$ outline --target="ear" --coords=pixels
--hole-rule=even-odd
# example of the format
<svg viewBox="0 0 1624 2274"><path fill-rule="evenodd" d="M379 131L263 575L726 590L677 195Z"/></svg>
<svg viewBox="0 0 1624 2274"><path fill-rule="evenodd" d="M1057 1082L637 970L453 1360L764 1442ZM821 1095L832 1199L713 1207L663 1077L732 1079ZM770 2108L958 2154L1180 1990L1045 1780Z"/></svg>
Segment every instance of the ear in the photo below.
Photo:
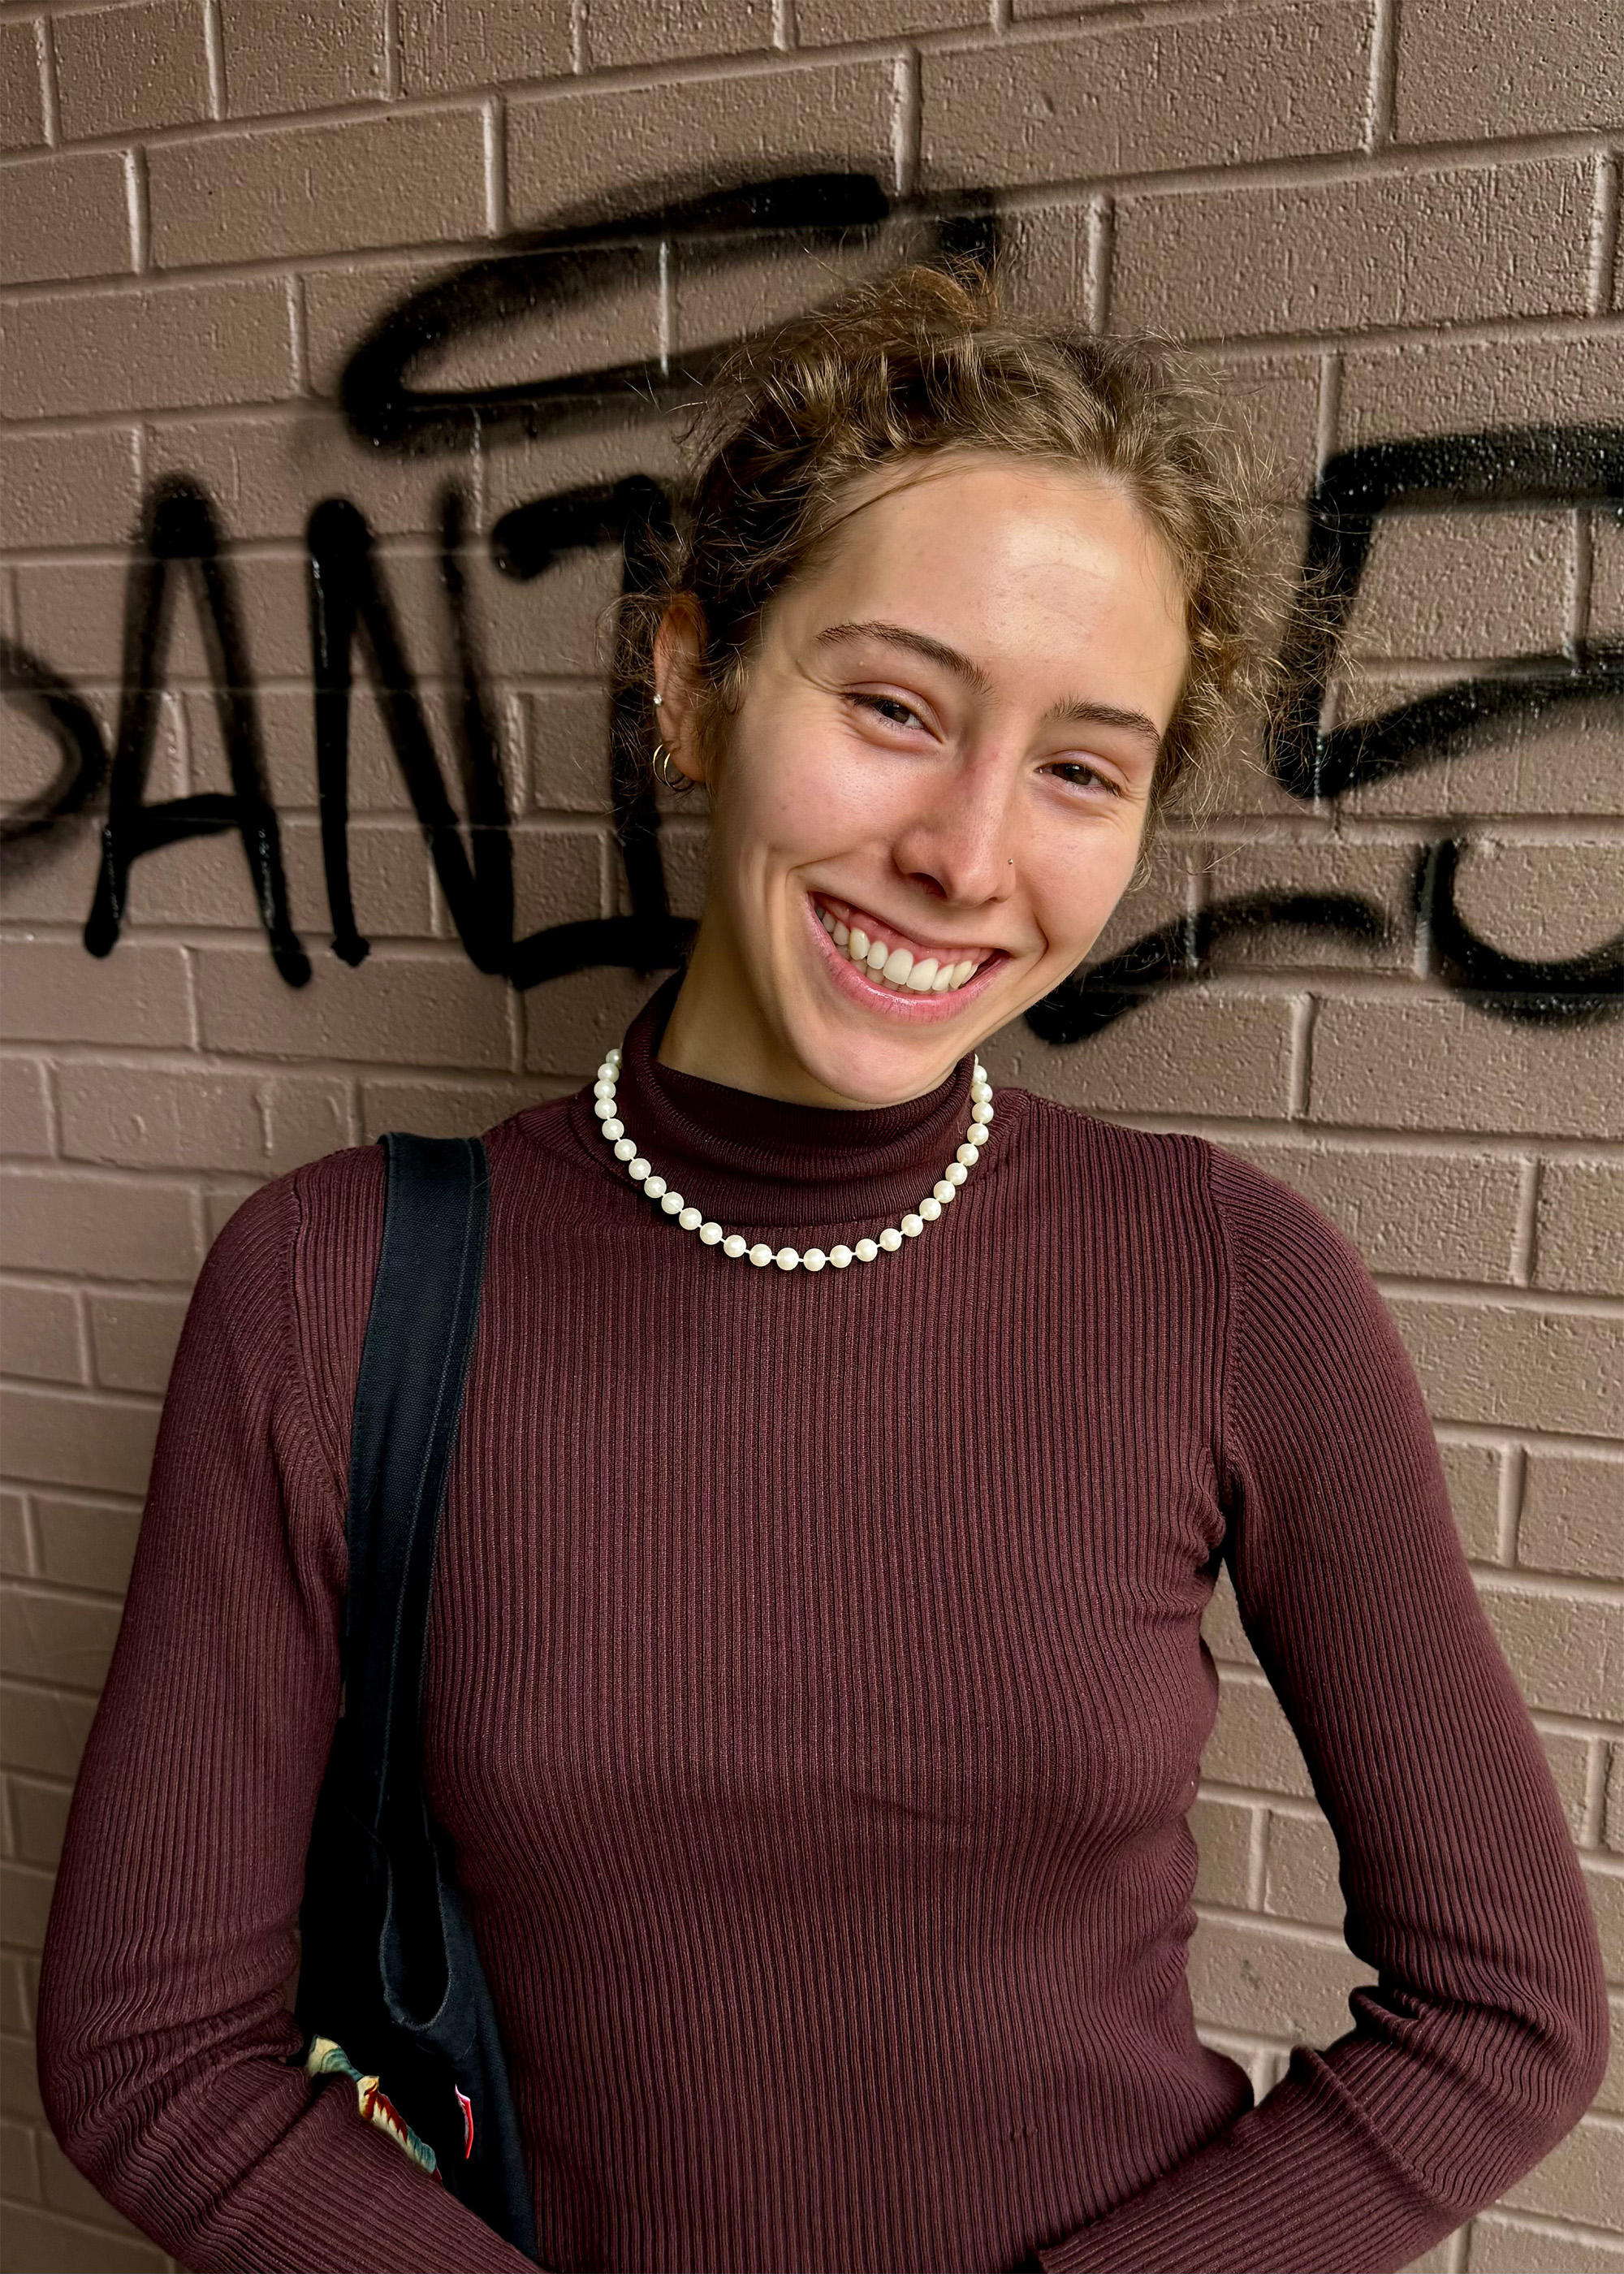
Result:
<svg viewBox="0 0 1624 2274"><path fill-rule="evenodd" d="M657 735L680 770L695 782L706 781L707 771L700 725L702 688L703 621L696 601L682 594L668 608L654 636L652 659L655 692L660 700L654 712Z"/></svg>

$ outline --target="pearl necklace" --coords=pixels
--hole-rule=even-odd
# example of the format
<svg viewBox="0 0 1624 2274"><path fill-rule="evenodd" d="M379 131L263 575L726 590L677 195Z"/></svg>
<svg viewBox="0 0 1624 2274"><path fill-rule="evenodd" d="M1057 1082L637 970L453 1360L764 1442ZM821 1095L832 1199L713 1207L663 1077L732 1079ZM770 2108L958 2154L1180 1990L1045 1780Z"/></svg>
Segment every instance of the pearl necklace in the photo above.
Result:
<svg viewBox="0 0 1624 2274"><path fill-rule="evenodd" d="M870 1262L882 1252L893 1253L939 1217L962 1186L989 1138L994 1116L991 1086L978 1056L974 1062L971 1119L964 1141L931 1192L896 1225L850 1245L838 1244L826 1252L814 1246L802 1252L787 1245L775 1251L764 1243L751 1245L690 1206L658 1175L627 1133L617 1113L616 1088L622 1054L617 1047L610 1050L596 1073L594 1110L604 1138L613 1145L615 1157L627 1165L628 1175L680 1230L697 1232L701 1242L735 1260L745 1255L758 1268L773 1261L786 1272L799 1267L817 1273L827 1263L843 1270L853 1261Z"/></svg>

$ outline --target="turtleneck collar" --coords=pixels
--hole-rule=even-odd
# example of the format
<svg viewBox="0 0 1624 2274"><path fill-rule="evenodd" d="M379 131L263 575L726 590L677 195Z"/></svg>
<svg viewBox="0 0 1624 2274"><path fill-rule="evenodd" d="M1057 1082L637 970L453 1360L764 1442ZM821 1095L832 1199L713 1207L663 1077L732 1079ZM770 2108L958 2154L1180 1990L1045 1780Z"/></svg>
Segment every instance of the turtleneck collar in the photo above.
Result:
<svg viewBox="0 0 1624 2274"><path fill-rule="evenodd" d="M813 1106L762 1096L675 1070L656 1055L683 977L679 971L658 988L626 1031L618 1087L619 1118L668 1185L732 1230L832 1230L853 1238L914 1207L954 1157L969 1119L972 1057L966 1053L939 1088L900 1103L855 1111ZM570 1101L571 1117L584 1143L612 1173L624 1174L598 1133L590 1084Z"/></svg>

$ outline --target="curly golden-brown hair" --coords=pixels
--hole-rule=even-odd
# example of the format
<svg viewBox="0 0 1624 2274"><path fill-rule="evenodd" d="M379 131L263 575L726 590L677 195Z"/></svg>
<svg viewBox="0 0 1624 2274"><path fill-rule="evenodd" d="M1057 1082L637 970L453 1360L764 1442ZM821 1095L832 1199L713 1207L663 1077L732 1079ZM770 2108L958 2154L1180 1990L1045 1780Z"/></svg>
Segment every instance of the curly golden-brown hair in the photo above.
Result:
<svg viewBox="0 0 1624 2274"><path fill-rule="evenodd" d="M950 450L990 451L1092 471L1120 486L1162 537L1184 588L1190 654L1185 680L1156 765L1136 882L1174 795L1186 813L1210 810L1233 727L1266 708L1275 687L1275 648L1286 589L1266 504L1267 477L1259 452L1220 395L1168 344L1030 325L1004 316L996 282L978 266L904 266L740 346L708 385L689 430L698 475L653 589L640 598L641 632L621 647L633 681L648 689L654 629L674 603L696 610L701 637L699 702L702 732L715 737L741 703L753 651L771 602L810 561L838 522L843 498L860 479Z"/></svg>

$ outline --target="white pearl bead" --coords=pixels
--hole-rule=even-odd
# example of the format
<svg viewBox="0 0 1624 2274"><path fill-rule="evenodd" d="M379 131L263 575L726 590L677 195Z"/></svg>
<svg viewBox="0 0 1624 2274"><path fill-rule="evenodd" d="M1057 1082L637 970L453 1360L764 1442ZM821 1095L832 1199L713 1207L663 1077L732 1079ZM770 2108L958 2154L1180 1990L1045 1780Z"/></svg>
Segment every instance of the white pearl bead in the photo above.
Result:
<svg viewBox="0 0 1624 2274"><path fill-rule="evenodd" d="M634 1181L641 1182L652 1174L651 1164L640 1155L633 1158L628 1166L628 1174Z"/></svg>
<svg viewBox="0 0 1624 2274"><path fill-rule="evenodd" d="M933 1222L938 1219L942 1212L941 1202L934 1197L928 1196L920 1202L917 1213L926 1222Z"/></svg>
<svg viewBox="0 0 1624 2274"><path fill-rule="evenodd" d="M902 1245L903 1233L895 1227L887 1227L878 1236L878 1246L887 1253L896 1252Z"/></svg>
<svg viewBox="0 0 1624 2274"><path fill-rule="evenodd" d="M684 1206L678 1214L678 1223L683 1230L692 1231L698 1229L703 1220L702 1211L690 1206Z"/></svg>
<svg viewBox="0 0 1624 2274"><path fill-rule="evenodd" d="M595 1100L593 1111L599 1120L607 1120L615 1117L615 1103L613 1096L601 1096Z"/></svg>
<svg viewBox="0 0 1624 2274"><path fill-rule="evenodd" d="M933 1196L939 1204L951 1201L956 1196L956 1187L953 1183L944 1178L937 1182L933 1188Z"/></svg>
<svg viewBox="0 0 1624 2274"><path fill-rule="evenodd" d="M973 1079L979 1080L986 1079L985 1068L978 1057L974 1057L973 1063Z"/></svg>
<svg viewBox="0 0 1624 2274"><path fill-rule="evenodd" d="M792 1246L786 1246L778 1250L773 1259L782 1270L788 1271L796 1268L801 1261L799 1252Z"/></svg>
<svg viewBox="0 0 1624 2274"><path fill-rule="evenodd" d="M822 1269L828 1259L821 1249L815 1246L804 1251L801 1259L803 1269L815 1272Z"/></svg>
<svg viewBox="0 0 1624 2274"><path fill-rule="evenodd" d="M616 1076L616 1066L606 1058L597 1070L596 1080L599 1082L608 1081L613 1082Z"/></svg>
<svg viewBox="0 0 1624 2274"><path fill-rule="evenodd" d="M956 1188L963 1185L967 1179L967 1167L964 1159L964 1153L969 1151L972 1163L975 1157L974 1148L961 1148L958 1157L944 1171L945 1180Z"/></svg>
<svg viewBox="0 0 1624 2274"><path fill-rule="evenodd" d="M601 1133L607 1141L615 1142L624 1138L624 1125L617 1118L611 1118L601 1124Z"/></svg>
<svg viewBox="0 0 1624 2274"><path fill-rule="evenodd" d="M735 1260L747 1253L747 1244L741 1236L734 1234L726 1236L722 1243L724 1254Z"/></svg>
<svg viewBox="0 0 1624 2274"><path fill-rule="evenodd" d="M972 1122L983 1126L990 1123L994 1117L994 1110L989 1103L978 1102L972 1107Z"/></svg>
<svg viewBox="0 0 1624 2274"><path fill-rule="evenodd" d="M857 1260L865 1263L875 1260L880 1251L873 1239L865 1237L857 1241L853 1251Z"/></svg>
<svg viewBox="0 0 1624 2274"><path fill-rule="evenodd" d="M708 1246L714 1246L724 1240L723 1228L714 1220L703 1222L699 1226L699 1237L702 1242Z"/></svg>
<svg viewBox="0 0 1624 2274"><path fill-rule="evenodd" d="M613 1096L616 1085L614 1076L601 1068L594 1084L594 1095L598 1096Z"/></svg>
<svg viewBox="0 0 1624 2274"><path fill-rule="evenodd" d="M838 1244L829 1251L829 1261L836 1269L843 1270L848 1267L853 1259L853 1250L844 1244Z"/></svg>
<svg viewBox="0 0 1624 2274"><path fill-rule="evenodd" d="M972 1082L971 1092L973 1101L981 1103L992 1103L992 1088L990 1084L981 1079Z"/></svg>
<svg viewBox="0 0 1624 2274"><path fill-rule="evenodd" d="M660 1198L659 1204L663 1212L673 1216L680 1216L685 1205L681 1193L667 1190Z"/></svg>
<svg viewBox="0 0 1624 2274"><path fill-rule="evenodd" d="M908 1212L900 1218L900 1231L906 1236L911 1238L918 1237L923 1229L924 1219L915 1212Z"/></svg>
<svg viewBox="0 0 1624 2274"><path fill-rule="evenodd" d="M972 1126L966 1132L966 1140L974 1148L978 1148L989 1141L989 1131L983 1126L977 1124Z"/></svg>
<svg viewBox="0 0 1624 2274"><path fill-rule="evenodd" d="M647 1196L651 1199L658 1199L666 1191L666 1182L663 1178L656 1174L649 1174L644 1180L644 1190Z"/></svg>
<svg viewBox="0 0 1624 2274"><path fill-rule="evenodd" d="M774 1260L774 1252L763 1243L758 1243L750 1247L748 1254L751 1263L758 1268L763 1267Z"/></svg>

